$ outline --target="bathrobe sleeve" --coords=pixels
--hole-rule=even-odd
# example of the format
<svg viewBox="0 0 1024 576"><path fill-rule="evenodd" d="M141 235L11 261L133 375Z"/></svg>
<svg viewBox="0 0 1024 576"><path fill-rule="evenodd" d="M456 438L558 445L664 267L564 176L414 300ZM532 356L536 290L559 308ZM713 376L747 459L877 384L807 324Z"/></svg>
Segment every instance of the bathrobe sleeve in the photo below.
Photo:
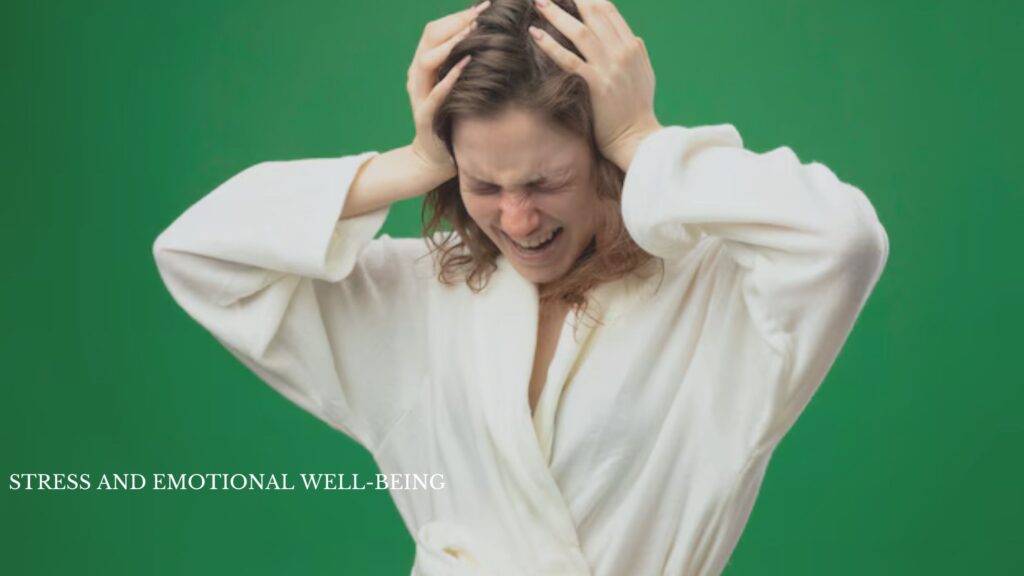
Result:
<svg viewBox="0 0 1024 576"><path fill-rule="evenodd" d="M802 164L790 148L782 147L760 154L744 149L742 139L732 124L691 127L667 126L643 139L627 172L622 195L623 218L630 235L645 251L668 260L682 259L700 240L719 241L740 271L742 296L752 322L768 345L782 358L783 374L765 407L765 440L779 439L788 430L826 375L880 275L888 256L888 238L870 202L859 189L838 179L830 169L819 163Z"/></svg>
<svg viewBox="0 0 1024 576"><path fill-rule="evenodd" d="M377 152L336 158L264 162L245 169L210 192L181 215L156 239L153 250L159 273L176 302L253 372L286 398L372 451L415 398L422 366L424 333L422 299L412 265L421 241L374 238L387 216L388 208L344 220L338 220L356 171Z"/></svg>

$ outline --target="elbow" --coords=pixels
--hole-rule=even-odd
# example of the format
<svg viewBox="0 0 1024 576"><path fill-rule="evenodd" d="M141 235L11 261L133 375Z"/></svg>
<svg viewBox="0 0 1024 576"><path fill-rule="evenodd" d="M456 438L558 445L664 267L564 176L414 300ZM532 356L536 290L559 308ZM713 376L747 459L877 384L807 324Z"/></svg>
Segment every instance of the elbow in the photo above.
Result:
<svg viewBox="0 0 1024 576"><path fill-rule="evenodd" d="M814 215L815 223L811 227L817 230L825 250L845 265L861 268L882 269L887 261L889 249L888 237L869 198L857 187L839 179L831 169L817 162L801 165L793 152L787 147L782 147L783 155L788 156L791 164L802 168L802 183L808 191L809 205L815 206Z"/></svg>
<svg viewBox="0 0 1024 576"><path fill-rule="evenodd" d="M157 267L162 272L166 267L166 259L170 252L168 247L166 238L167 234L167 230L162 231L152 243L151 250L152 256Z"/></svg>
<svg viewBox="0 0 1024 576"><path fill-rule="evenodd" d="M159 276L169 293L177 300L186 292L194 296L203 291L194 289L201 286L208 290L210 285L214 284L212 271L205 271L202 259L191 253L185 248L186 244L183 240L187 236L183 236L178 228L180 222L176 221L158 235L152 244L151 249L152 256Z"/></svg>
<svg viewBox="0 0 1024 576"><path fill-rule="evenodd" d="M880 222L875 221L873 228L874 232L873 236L874 240L873 249L874 261L879 273L885 266L887 262L889 253L889 239L886 231Z"/></svg>
<svg viewBox="0 0 1024 576"><path fill-rule="evenodd" d="M172 247L172 229L168 228L163 231L154 241L151 247L151 253L157 268L161 275L165 277L176 267L173 264L176 253Z"/></svg>
<svg viewBox="0 0 1024 576"><path fill-rule="evenodd" d="M888 260L889 248L888 235L868 197L857 187L839 180L829 169L813 163L811 170L817 182L828 193L821 196L831 199L827 218L822 218L823 225L821 229L828 251L843 268L854 271L859 275L877 279Z"/></svg>
<svg viewBox="0 0 1024 576"><path fill-rule="evenodd" d="M872 219L853 226L844 226L839 228L840 232L834 236L833 250L834 262L853 283L865 285L869 291L878 280L888 260L889 244L887 232L877 219Z"/></svg>
<svg viewBox="0 0 1024 576"><path fill-rule="evenodd" d="M167 231L165 230L159 234L152 244L151 250L154 260L159 267L162 261L162 260L169 251L167 245L166 237Z"/></svg>
<svg viewBox="0 0 1024 576"><path fill-rule="evenodd" d="M181 287L188 284L182 276L182 267L176 258L181 255L170 247L168 231L164 230L153 243L151 250L158 275L168 292L178 301L181 293Z"/></svg>

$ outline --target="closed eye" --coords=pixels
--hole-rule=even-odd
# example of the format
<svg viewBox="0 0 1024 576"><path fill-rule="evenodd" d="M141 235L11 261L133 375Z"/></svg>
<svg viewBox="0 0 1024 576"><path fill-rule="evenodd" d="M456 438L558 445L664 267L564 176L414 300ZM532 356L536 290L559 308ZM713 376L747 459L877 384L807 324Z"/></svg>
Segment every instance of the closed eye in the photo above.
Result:
<svg viewBox="0 0 1024 576"><path fill-rule="evenodd" d="M543 194L552 194L568 188L569 182L554 182L547 184L527 184L527 190L532 193ZM500 193L502 189L494 184L472 183L466 187L470 193L482 196L487 196Z"/></svg>
<svg viewBox="0 0 1024 576"><path fill-rule="evenodd" d="M478 185L474 185L469 187L469 189L472 193L477 194L485 195L497 193L500 189L498 186ZM535 186L537 185L528 187L531 191L544 194L556 192L566 187L562 185L550 186Z"/></svg>
<svg viewBox="0 0 1024 576"><path fill-rule="evenodd" d="M565 186L549 186L547 187L535 187L534 190L541 193L552 193L561 190Z"/></svg>

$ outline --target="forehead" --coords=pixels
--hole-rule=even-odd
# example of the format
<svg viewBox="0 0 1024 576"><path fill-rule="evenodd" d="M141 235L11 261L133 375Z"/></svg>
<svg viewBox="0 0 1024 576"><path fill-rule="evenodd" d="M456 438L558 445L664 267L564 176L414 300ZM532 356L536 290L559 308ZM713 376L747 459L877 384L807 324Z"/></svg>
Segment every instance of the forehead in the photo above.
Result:
<svg viewBox="0 0 1024 576"><path fill-rule="evenodd" d="M553 177L568 171L577 171L586 167L589 156L589 148L583 139L529 112L518 109L510 109L493 118L470 118L457 121L453 127L453 146L456 161L461 174L490 182L506 184L523 182L538 177Z"/></svg>

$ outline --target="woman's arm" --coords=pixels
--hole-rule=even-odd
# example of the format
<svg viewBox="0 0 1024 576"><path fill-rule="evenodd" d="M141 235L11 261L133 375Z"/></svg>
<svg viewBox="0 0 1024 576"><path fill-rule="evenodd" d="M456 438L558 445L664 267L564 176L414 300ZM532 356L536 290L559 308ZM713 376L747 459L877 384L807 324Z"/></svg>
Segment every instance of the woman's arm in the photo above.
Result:
<svg viewBox="0 0 1024 576"><path fill-rule="evenodd" d="M467 35L484 3L427 23L410 67L407 85L417 133L411 145L380 154L373 152L339 158L265 162L242 171L193 205L156 239L153 250L162 277L176 301L244 363L284 396L373 451L414 402L426 367L425 283L434 278L423 239L394 240L386 236L374 241L392 202L422 194L455 175L454 161L431 129L433 114L465 66L466 58L439 80L436 70L455 44Z"/></svg>
<svg viewBox="0 0 1024 576"><path fill-rule="evenodd" d="M791 149L783 146L761 155L745 149L739 134L731 124L695 127L668 126L642 140L627 171L622 194L623 219L630 234L645 251L669 260L680 260L705 236L721 243L742 272L742 290L748 311L765 340L786 360L789 377L769 408L773 413L770 434L784 431L798 414L830 368L881 273L889 253L888 237L868 199L858 188L839 180L831 170L819 163L802 164Z"/></svg>
<svg viewBox="0 0 1024 576"><path fill-rule="evenodd" d="M364 164L356 176L342 212L341 218L348 218L368 213L390 205L395 202L424 194L457 175L453 164L449 169L441 168L424 160L415 150L414 145L407 145L384 153L374 157Z"/></svg>
<svg viewBox="0 0 1024 576"><path fill-rule="evenodd" d="M374 238L388 214L387 207L342 220L338 219L356 173L376 152L343 157L259 163L235 175L187 209L156 240L153 251L162 278L177 303L265 382L296 404L372 450L415 399L426 360L424 353L423 295L416 272L416 258L426 250L422 239Z"/></svg>
<svg viewBox="0 0 1024 576"><path fill-rule="evenodd" d="M411 144L383 154L371 161L357 177L341 218L363 214L396 201L423 194L455 176L457 172L452 158L444 145L433 131L432 123L437 109L459 77L469 59L465 57L442 78L437 78L438 68L456 44L465 38L475 25L475 18L490 2L483 2L474 6L427 23L408 72L407 88L413 113L416 134Z"/></svg>

